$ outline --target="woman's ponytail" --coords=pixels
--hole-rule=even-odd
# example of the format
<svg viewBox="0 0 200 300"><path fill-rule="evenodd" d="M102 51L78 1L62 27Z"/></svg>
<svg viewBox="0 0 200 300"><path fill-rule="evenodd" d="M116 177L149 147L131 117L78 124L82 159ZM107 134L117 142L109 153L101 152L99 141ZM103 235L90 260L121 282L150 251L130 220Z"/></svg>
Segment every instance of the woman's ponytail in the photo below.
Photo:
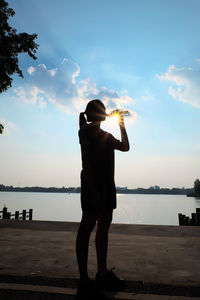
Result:
<svg viewBox="0 0 200 300"><path fill-rule="evenodd" d="M81 114L80 112L79 119L79 126L80 128L87 123L86 119L84 115L85 114L83 111Z"/></svg>

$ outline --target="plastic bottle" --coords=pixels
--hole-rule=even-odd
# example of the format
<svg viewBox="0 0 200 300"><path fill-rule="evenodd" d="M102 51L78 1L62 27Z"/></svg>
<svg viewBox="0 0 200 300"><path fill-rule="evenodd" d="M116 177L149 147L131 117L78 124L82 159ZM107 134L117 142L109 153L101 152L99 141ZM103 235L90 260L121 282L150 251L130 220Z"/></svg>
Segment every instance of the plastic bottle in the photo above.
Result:
<svg viewBox="0 0 200 300"><path fill-rule="evenodd" d="M112 117L112 116L120 114L120 115L125 116L130 116L130 112L127 110L121 111L123 110L115 109L117 110L113 110L111 113L107 114L108 117Z"/></svg>

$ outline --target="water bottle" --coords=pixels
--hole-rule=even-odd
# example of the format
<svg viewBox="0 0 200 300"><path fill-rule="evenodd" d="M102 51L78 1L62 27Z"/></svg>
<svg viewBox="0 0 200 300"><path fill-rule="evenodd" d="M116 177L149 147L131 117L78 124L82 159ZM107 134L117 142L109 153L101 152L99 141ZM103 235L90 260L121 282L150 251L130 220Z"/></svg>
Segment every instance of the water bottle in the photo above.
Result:
<svg viewBox="0 0 200 300"><path fill-rule="evenodd" d="M130 112L127 110L122 111L122 110L117 109L115 110L114 110L110 113L106 115L109 117L113 117L115 115L130 116Z"/></svg>

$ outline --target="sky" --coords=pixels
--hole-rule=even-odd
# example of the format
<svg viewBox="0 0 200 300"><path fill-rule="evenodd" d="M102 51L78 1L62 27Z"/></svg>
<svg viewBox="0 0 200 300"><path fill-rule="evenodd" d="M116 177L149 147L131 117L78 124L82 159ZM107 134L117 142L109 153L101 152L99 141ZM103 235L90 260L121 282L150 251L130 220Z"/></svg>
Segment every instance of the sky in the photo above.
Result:
<svg viewBox="0 0 200 300"><path fill-rule="evenodd" d="M75 187L80 185L81 157L78 136L78 123L79 113L85 110L86 104L94 98L102 99L108 111L117 108L130 110L131 116L125 119L130 145L130 152L115 152L115 180L117 186L132 188L143 187L147 188L156 185L163 187L192 187L195 179L200 177L200 41L199 36L200 20L199 16L200 6L199 0L69 0L28 0L9 0L9 6L15 10L15 16L9 19L9 23L20 32L36 33L39 46L35 61L25 54L19 56L19 63L24 75L24 79L14 75L12 88L0 95L0 121L5 127L4 133L0 136L0 184L18 186ZM120 138L119 126L106 120L101 128L112 133L116 138Z"/></svg>

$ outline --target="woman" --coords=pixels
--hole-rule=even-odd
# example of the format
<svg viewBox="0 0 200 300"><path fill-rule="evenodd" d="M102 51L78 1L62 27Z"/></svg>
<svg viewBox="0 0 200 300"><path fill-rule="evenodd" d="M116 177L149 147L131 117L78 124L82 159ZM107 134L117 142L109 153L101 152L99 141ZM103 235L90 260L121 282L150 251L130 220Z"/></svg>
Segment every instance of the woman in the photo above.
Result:
<svg viewBox="0 0 200 300"><path fill-rule="evenodd" d="M129 151L129 143L124 123L123 116L119 114L118 121L120 127L121 137L121 141L114 138L110 133L103 131L100 127L101 122L105 120L106 116L106 110L104 105L100 100L96 99L89 102L84 113L80 113L79 123L80 127L79 134L79 139L81 147L82 160L81 183L81 197L82 217L77 236L76 247L77 258L80 275L80 282L78 291L88 290L88 286L91 286L91 281L88 276L87 266L88 256L88 248L90 235L97 222L96 241L97 264L98 268L96 278L97 286L106 289L120 288L124 287L124 281L120 279L111 271L107 269L108 232L112 219L113 209L116 209L116 191L114 179L114 150Z"/></svg>

